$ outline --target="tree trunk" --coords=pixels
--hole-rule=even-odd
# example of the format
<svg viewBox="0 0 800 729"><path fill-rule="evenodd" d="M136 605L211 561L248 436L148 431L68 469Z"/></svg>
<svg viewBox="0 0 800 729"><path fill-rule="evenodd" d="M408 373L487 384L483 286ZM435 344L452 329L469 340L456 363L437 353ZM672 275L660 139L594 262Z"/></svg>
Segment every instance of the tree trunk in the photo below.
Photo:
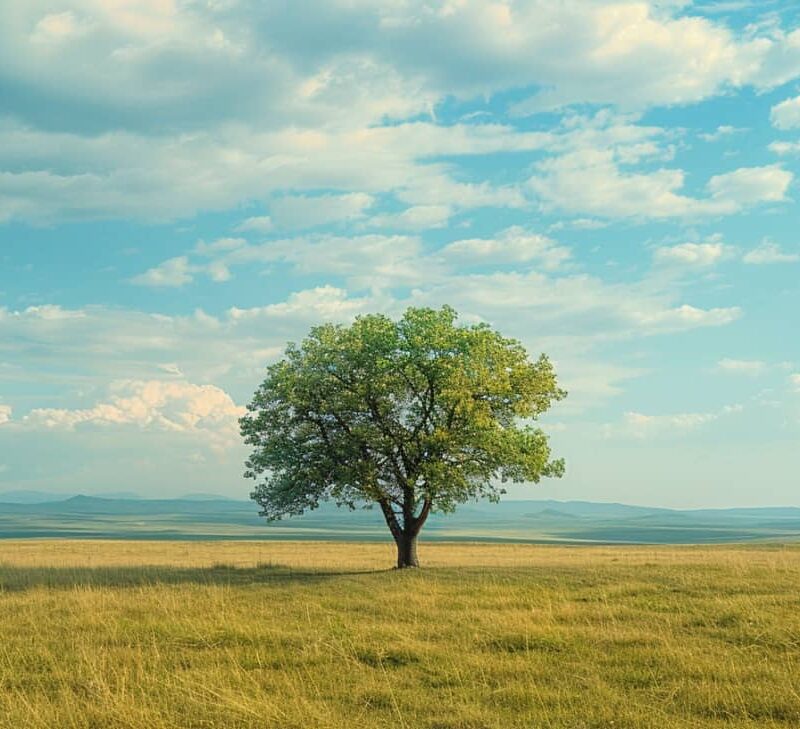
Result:
<svg viewBox="0 0 800 729"><path fill-rule="evenodd" d="M419 567L419 563L417 555L417 535L412 536L404 534L401 534L396 537L396 542L398 551L397 568L402 568Z"/></svg>

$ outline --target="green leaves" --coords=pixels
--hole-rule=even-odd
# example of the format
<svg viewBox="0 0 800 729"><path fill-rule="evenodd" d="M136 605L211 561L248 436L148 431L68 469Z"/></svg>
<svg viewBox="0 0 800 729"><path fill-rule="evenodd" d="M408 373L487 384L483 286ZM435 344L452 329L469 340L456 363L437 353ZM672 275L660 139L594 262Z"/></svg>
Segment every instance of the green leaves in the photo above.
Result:
<svg viewBox="0 0 800 729"><path fill-rule="evenodd" d="M313 328L301 345L289 344L284 359L271 366L241 421L242 436L253 447L245 475L258 481L252 496L261 506L263 515L273 519L305 511L327 498L349 507L378 502L392 527L416 533L430 508L447 512L466 500L482 497L499 498L505 482L537 482L541 477L562 475L563 461L551 461L548 440L543 431L523 422L535 419L566 394L558 388L554 369L545 355L532 363L519 341L505 338L485 324L458 327L456 312L448 306L441 309L411 308L396 322L382 315L361 316L350 326L327 324Z"/></svg>

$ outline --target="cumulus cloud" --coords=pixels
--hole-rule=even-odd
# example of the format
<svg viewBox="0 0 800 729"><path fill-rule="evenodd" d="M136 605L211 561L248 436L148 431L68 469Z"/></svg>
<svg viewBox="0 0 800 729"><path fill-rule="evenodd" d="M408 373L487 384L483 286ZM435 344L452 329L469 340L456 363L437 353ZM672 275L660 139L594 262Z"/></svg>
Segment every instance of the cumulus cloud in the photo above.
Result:
<svg viewBox="0 0 800 729"><path fill-rule="evenodd" d="M232 320L236 322L258 321L260 319L288 319L296 325L300 322L307 323L315 322L321 319L327 321L345 321L368 311L370 303L368 298L351 298L345 290L330 285L326 285L291 294L285 301L265 306L246 309L232 308L229 313Z"/></svg>
<svg viewBox="0 0 800 729"><path fill-rule="evenodd" d="M299 4L204 3L107 3L96 0L70 2L56 12L43 0L0 7L0 93L12 102L0 130L0 218L41 221L117 217L162 221L250 203L274 204L286 227L361 218L369 200L346 197L392 192L411 209L386 223L401 231L440 226L445 210L478 206L525 207L525 195L512 184L499 189L458 174L443 156L546 149L553 135L489 123L440 124L434 120L437 104L451 97L474 101L513 89L536 88L542 91L516 107L518 113L590 103L625 109L695 102L746 84L767 89L800 75L800 31L786 32L774 25L735 33L724 23L693 15L690 4L609 0L599 3L483 0L432 6L422 0L401 3L324 1ZM612 215L663 217L730 212L743 202L782 199L779 172L717 182L711 200L697 200L683 192L684 172L666 168L634 172L618 168L631 158L589 159L583 161L588 188L573 207L594 213L608 201ZM564 158L546 172L566 196L580 176L580 159ZM266 232L270 224L262 214L242 223L241 232ZM605 196L594 183L610 188Z"/></svg>
<svg viewBox="0 0 800 729"><path fill-rule="evenodd" d="M0 404L0 425L10 422L12 415L13 411L11 406Z"/></svg>
<svg viewBox="0 0 800 729"><path fill-rule="evenodd" d="M180 377L183 377L183 374L179 366L175 363L159 363L157 366L160 370L168 374L173 375Z"/></svg>
<svg viewBox="0 0 800 729"><path fill-rule="evenodd" d="M196 247L197 252L211 260L197 262L186 256L170 259L132 278L134 284L149 286L182 286L194 280L196 275L205 275L216 281L228 280L232 269L243 266L284 264L290 266L292 271L303 274L322 273L343 278L356 288L375 288L422 283L441 270L441 264L430 258L423 264L422 242L417 236L368 234L347 237L324 234L313 234L303 237L278 239L256 244L239 244L228 247L213 244Z"/></svg>
<svg viewBox="0 0 800 729"><path fill-rule="evenodd" d="M21 314L41 320L57 322L62 320L77 319L83 318L85 315L84 311L66 309L58 305L45 304L43 305L36 305L27 307ZM20 312L15 312L16 317L20 315Z"/></svg>
<svg viewBox="0 0 800 729"><path fill-rule="evenodd" d="M662 290L657 283L649 280L628 285L607 283L598 278L582 274L552 277L536 270L525 272L498 272L457 276L413 292L409 303L416 305L433 305L443 302L451 303L465 315L487 320L511 332L532 330L550 342L581 341L584 347L615 340L725 325L739 318L742 311L737 307L717 307L705 309L686 304L675 304L675 292Z"/></svg>
<svg viewBox="0 0 800 729"><path fill-rule="evenodd" d="M558 231L567 229L580 230L595 230L602 229L608 226L608 222L590 218L577 218L569 220L561 220L549 226L549 231Z"/></svg>
<svg viewBox="0 0 800 729"><path fill-rule="evenodd" d="M742 405L728 405L717 411L707 412L695 412L652 415L633 411L625 412L622 424L606 426L606 436L622 435L643 439L664 435L681 434L697 430L726 416L742 412Z"/></svg>
<svg viewBox="0 0 800 729"><path fill-rule="evenodd" d="M35 44L49 45L61 43L81 32L81 25L72 11L67 11L59 13L50 13L42 17L36 24L30 37L31 41Z"/></svg>
<svg viewBox="0 0 800 729"><path fill-rule="evenodd" d="M545 270L556 270L572 256L569 249L559 245L549 237L527 231L519 226L513 226L502 231L493 239L475 238L459 240L445 246L442 252L444 258L458 264L495 264L539 262Z"/></svg>
<svg viewBox="0 0 800 729"><path fill-rule="evenodd" d="M199 241L194 248L194 252L204 256L213 256L238 249L247 245L247 241L243 238L233 238L227 237L214 240L208 244L204 241Z"/></svg>
<svg viewBox="0 0 800 729"><path fill-rule="evenodd" d="M119 217L161 221L190 216L201 210L223 210L249 201L276 205L288 227L301 222L305 212L334 222L360 216L376 193L393 193L409 206L493 207L524 207L526 198L513 185L497 188L488 182L454 181L452 166L428 159L441 154L460 156L504 150L542 149L550 135L527 133L496 125L458 125L449 127L420 122L365 129L324 128L313 132L291 128L266 132L248 127L205 128L188 135L153 137L115 130L94 136L44 131L21 126L17 121L0 121L0 183L0 221L10 219L49 221ZM257 215L235 232L268 232L276 221ZM343 194L293 196L286 191L343 190Z"/></svg>
<svg viewBox="0 0 800 729"><path fill-rule="evenodd" d="M536 173L528 180L528 187L547 209L556 209L603 219L618 218L651 219L688 218L732 214L754 204L782 201L793 178L792 174L778 165L744 168L713 176L706 182L707 196L700 197L685 194L686 174L682 169L662 166L675 152L664 129L636 124L635 117L622 117L601 113L591 118L579 117L567 118L560 132L547 148L556 153L536 163Z"/></svg>
<svg viewBox="0 0 800 729"><path fill-rule="evenodd" d="M800 69L797 35L773 27L758 34L734 34L725 24L680 11L682 4L612 0L589 4L576 0L555 4L544 0L459 2L433 7L421 0L399 3L314 0L306 4L260 5L235 2L202 4L73 2L56 15L43 0L4 5L0 16L2 65L33 92L23 111L27 120L45 121L45 100L55 102L54 114L73 126L99 123L76 119L75 106L86 92L102 106L101 118L118 128L152 128L154 107L173 125L236 119L279 125L289 119L307 125L355 119L365 125L386 117L407 117L424 111L448 93L467 99L515 87L542 88L533 98L517 105L518 113L576 103L604 103L636 107L696 102L735 86L772 87L796 77ZM27 42L30 27L47 39L61 39L58 63Z"/></svg>
<svg viewBox="0 0 800 729"><path fill-rule="evenodd" d="M450 205L415 205L397 213L384 213L370 217L367 226L372 227L382 228L390 230L415 231L421 231L445 227L448 223L453 212Z"/></svg>
<svg viewBox="0 0 800 729"><path fill-rule="evenodd" d="M714 200L740 207L761 202L776 202L785 200L787 190L793 179L793 174L778 165L770 165L761 167L741 168L729 173L714 176L709 180L708 188Z"/></svg>
<svg viewBox="0 0 800 729"><path fill-rule="evenodd" d="M800 96L794 98L788 99L772 107L771 112L771 119L773 126L782 130L786 130L800 128Z"/></svg>
<svg viewBox="0 0 800 729"><path fill-rule="evenodd" d="M320 321L348 321L359 314L378 310L395 316L409 305L454 306L468 321L485 320L534 348L560 357L576 382L594 382L586 387L586 397L611 396L616 390L608 378L620 379L619 368L586 353L607 342L727 325L742 315L738 306L724 305L701 307L685 302L681 288L668 279L646 277L627 283L612 283L565 266L570 249L545 236L512 226L491 238L462 239L437 250L426 249L414 236L357 236L350 238L323 235L253 244L213 246L213 255L180 270L219 264L232 269L240 265L288 266L303 274L325 272L327 282L339 277L348 284L320 284L291 294L283 300L252 308L235 307L215 317L199 310L190 316L163 315L101 307L71 311L48 306L16 311L0 309L0 359L39 379L55 351L59 355L58 383L82 383L87 376L96 381L149 380L156 366L173 377L195 382L212 382L240 398L248 396L266 363L280 354L286 341L302 337L311 325ZM487 272L466 272L460 267L468 260L490 267ZM510 260L517 271L495 269ZM585 375L591 365L595 375Z"/></svg>
<svg viewBox="0 0 800 729"><path fill-rule="evenodd" d="M769 145L769 150L781 156L785 156L797 154L800 154L800 142L774 142Z"/></svg>
<svg viewBox="0 0 800 729"><path fill-rule="evenodd" d="M336 287L320 286L296 293L270 306L248 309L232 308L216 317L199 310L187 316L155 314L111 307L88 307L81 311L82 316L56 321L44 319L35 312L0 310L0 359L7 367L0 375L13 376L13 382L49 383L74 390L84 389L86 382L108 383L122 379L148 382L153 376L154 369L160 368L175 377L179 371L188 382L213 383L242 398L252 390L265 364L281 352L287 340L303 336L309 327L321 318L345 320L359 313L391 308L381 297L355 297ZM58 353L58 370L52 368L54 351Z"/></svg>
<svg viewBox="0 0 800 729"><path fill-rule="evenodd" d="M125 380L112 383L110 400L82 409L35 408L20 421L23 427L73 430L77 427L92 425L104 427L125 426L207 435L213 439L230 439L238 433L237 422L246 409L237 405L225 391L213 385L198 385L187 382L151 380L147 381Z"/></svg>
<svg viewBox="0 0 800 729"><path fill-rule="evenodd" d="M742 314L740 307L717 307L709 309L705 309L686 304L674 307L652 311L632 312L632 318L643 330L653 332L662 331L669 332L708 326L722 326L737 320Z"/></svg>
<svg viewBox="0 0 800 729"><path fill-rule="evenodd" d="M648 174L625 172L620 169L610 151L582 150L538 164L539 174L530 180L530 187L542 200L546 206L603 217L646 217L663 218L683 215L695 207L694 201L677 193L684 185L684 174L679 170L662 169Z"/></svg>
<svg viewBox="0 0 800 729"><path fill-rule="evenodd" d="M717 363L717 367L722 371L727 373L753 376L762 374L767 370L768 366L765 362L758 360L743 360L726 358L721 360Z"/></svg>
<svg viewBox="0 0 800 729"><path fill-rule="evenodd" d="M800 392L800 373L790 375L789 382L796 391Z"/></svg>
<svg viewBox="0 0 800 729"><path fill-rule="evenodd" d="M143 286L156 287L180 287L192 281L197 267L190 265L188 256L180 256L169 259L131 279L132 283Z"/></svg>
<svg viewBox="0 0 800 729"><path fill-rule="evenodd" d="M794 263L800 261L800 254L796 253L788 253L783 251L777 243L767 240L765 240L755 248L751 250L744 255L743 260L746 264L759 265L790 263Z"/></svg>
<svg viewBox="0 0 800 729"><path fill-rule="evenodd" d="M188 256L184 255L169 259L131 278L130 282L136 285L157 288L179 288L193 282L197 274L204 274L211 280L215 282L225 282L231 278L230 270L223 260L214 260L208 263L200 264L191 263ZM202 256L212 254L218 250L227 250L223 247L214 250L214 244L207 245L200 243L196 249ZM222 239L227 243L230 239Z"/></svg>
<svg viewBox="0 0 800 729"><path fill-rule="evenodd" d="M245 219L234 227L234 232L250 232L265 233L269 232L273 229L274 225L270 217L268 216L254 216Z"/></svg>
<svg viewBox="0 0 800 729"><path fill-rule="evenodd" d="M356 288L374 288L422 283L437 271L437 267L434 261L423 262L422 241L417 236L368 234L348 237L321 234L307 237L272 241L240 249L222 259L226 265L233 266L257 263L281 263L290 265L293 271L300 273L325 273L329 276L340 276Z"/></svg>
<svg viewBox="0 0 800 729"><path fill-rule="evenodd" d="M716 142L721 140L746 131L747 130L728 125L719 125L714 132L702 133L699 135L702 140L709 142Z"/></svg>
<svg viewBox="0 0 800 729"><path fill-rule="evenodd" d="M725 246L721 243L685 243L673 246L657 248L654 253L654 259L658 264L698 267L707 267L713 265L722 259L725 253Z"/></svg>
<svg viewBox="0 0 800 729"><path fill-rule="evenodd" d="M310 228L331 223L342 223L364 217L368 208L373 204L374 200L372 196L362 193L350 193L341 195L297 196L285 196L274 200L270 203L271 219L278 227L292 229Z"/></svg>

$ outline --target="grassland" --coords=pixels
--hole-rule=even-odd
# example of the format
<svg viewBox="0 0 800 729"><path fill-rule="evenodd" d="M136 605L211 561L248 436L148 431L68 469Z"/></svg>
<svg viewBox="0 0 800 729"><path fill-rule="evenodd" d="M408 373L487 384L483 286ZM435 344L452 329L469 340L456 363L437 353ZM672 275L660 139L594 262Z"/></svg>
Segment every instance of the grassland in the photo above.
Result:
<svg viewBox="0 0 800 729"><path fill-rule="evenodd" d="M800 548L795 546L701 547L568 547L480 544L427 544L422 547L424 570L390 571L392 548L378 543L0 541L0 727L17 729L219 727L463 729L677 727L800 727Z"/></svg>

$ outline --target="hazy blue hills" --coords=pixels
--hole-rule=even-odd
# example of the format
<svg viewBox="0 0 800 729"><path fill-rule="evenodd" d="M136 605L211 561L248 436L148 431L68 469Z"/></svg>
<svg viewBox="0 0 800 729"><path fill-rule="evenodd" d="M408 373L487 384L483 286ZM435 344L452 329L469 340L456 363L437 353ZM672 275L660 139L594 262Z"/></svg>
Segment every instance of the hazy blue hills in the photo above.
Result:
<svg viewBox="0 0 800 729"><path fill-rule="evenodd" d="M41 492L13 492L0 495L0 538L58 537L69 538L172 539L261 539L384 540L389 535L377 510L341 510L329 504L302 516L271 523L259 517L256 504L203 493L175 499L112 498L80 495L65 499ZM548 543L629 543L678 544L756 541L787 541L800 539L800 508L786 507L730 509L709 509L686 511L606 503L534 500L467 504L452 515L433 515L426 526L424 538L431 540L520 541Z"/></svg>
<svg viewBox="0 0 800 729"><path fill-rule="evenodd" d="M59 501L64 501L65 497L63 493L58 493L33 490L12 490L8 491L0 492L0 504L36 504L44 502ZM115 498L136 499L140 498L135 492L112 492L103 494L103 498Z"/></svg>

